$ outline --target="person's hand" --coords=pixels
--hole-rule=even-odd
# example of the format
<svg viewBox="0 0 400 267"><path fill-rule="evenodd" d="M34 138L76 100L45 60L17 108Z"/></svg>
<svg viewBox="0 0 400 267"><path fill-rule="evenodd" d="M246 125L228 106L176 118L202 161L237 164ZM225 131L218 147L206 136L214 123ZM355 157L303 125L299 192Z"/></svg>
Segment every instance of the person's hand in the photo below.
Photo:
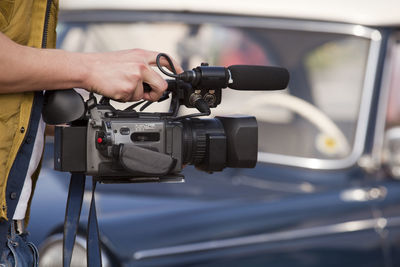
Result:
<svg viewBox="0 0 400 267"><path fill-rule="evenodd" d="M135 101L142 99L153 101L157 101L163 94L167 87L167 82L150 66L155 66L156 62L156 57L159 53L157 52L137 49L128 50L104 53L86 54L85 62L88 68L87 78L85 82L85 89L92 92L111 98L115 100L124 102ZM151 92L147 93L143 93L143 82L148 83L152 88ZM181 67L172 59L175 67L178 73L183 71ZM160 62L165 67L171 67L163 57Z"/></svg>

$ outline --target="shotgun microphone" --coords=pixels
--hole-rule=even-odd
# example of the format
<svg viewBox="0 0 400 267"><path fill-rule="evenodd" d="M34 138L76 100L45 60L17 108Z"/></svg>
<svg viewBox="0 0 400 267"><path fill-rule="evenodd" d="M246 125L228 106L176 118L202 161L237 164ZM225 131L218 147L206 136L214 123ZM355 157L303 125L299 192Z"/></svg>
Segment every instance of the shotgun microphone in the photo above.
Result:
<svg viewBox="0 0 400 267"><path fill-rule="evenodd" d="M227 68L216 66L201 66L177 75L177 79L190 83L194 87L202 89L209 89L224 88L228 87L237 90L279 90L284 89L287 87L289 80L289 73L287 69L279 67L250 65L232 65Z"/></svg>

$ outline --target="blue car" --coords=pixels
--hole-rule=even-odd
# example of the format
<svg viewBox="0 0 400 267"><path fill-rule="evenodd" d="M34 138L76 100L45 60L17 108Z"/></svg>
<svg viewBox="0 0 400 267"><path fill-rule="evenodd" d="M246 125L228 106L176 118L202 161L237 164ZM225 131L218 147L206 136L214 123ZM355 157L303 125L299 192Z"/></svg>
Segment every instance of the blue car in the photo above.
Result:
<svg viewBox="0 0 400 267"><path fill-rule="evenodd" d="M204 62L219 66L241 64L285 66L292 75L288 87L280 92L241 92L223 89L222 104L211 113L221 115L240 113L257 116L259 131L258 163L254 169L228 169L210 174L201 172L189 165L184 169L185 183L133 184L99 184L96 191L96 201L104 266L400 266L400 78L400 19L396 12L400 6L392 1L378 6L361 1L322 2L305 8L288 0L273 4L255 0L243 1L171 1L164 3L150 0L142 3L126 1L119 3L100 1L94 6L80 1L66 1L59 18L58 41L59 48L79 52L109 51L136 47L166 52L181 62L184 69L190 69ZM33 240L40 248L40 266L62 266L62 238L69 174L53 171L53 138L48 136L42 170L33 201L29 229ZM86 266L86 236L88 207L92 192L89 185L85 190L84 204L71 266ZM165 102L150 106L148 111L164 111L169 104ZM118 109L130 104L112 103ZM193 113L187 108L181 114Z"/></svg>

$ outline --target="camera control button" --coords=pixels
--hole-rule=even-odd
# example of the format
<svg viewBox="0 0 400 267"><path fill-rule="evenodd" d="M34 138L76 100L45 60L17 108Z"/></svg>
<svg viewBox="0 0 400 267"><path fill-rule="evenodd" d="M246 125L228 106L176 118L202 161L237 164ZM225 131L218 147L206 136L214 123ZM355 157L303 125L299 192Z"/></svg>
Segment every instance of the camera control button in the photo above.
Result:
<svg viewBox="0 0 400 267"><path fill-rule="evenodd" d="M122 127L121 129L120 127L120 134L123 135L129 135L130 133L130 129L126 127Z"/></svg>

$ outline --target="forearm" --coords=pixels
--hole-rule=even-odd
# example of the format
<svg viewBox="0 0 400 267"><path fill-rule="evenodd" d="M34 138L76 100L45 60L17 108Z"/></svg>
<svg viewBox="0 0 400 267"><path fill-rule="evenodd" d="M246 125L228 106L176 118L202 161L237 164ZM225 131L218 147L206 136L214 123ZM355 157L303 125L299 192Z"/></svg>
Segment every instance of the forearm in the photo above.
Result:
<svg viewBox="0 0 400 267"><path fill-rule="evenodd" d="M0 33L0 93L9 93L53 89L62 89L76 87L85 87L84 82L88 71L84 60L85 54L73 53L60 50L50 49L39 49L18 45L9 39L4 35Z"/></svg>
<svg viewBox="0 0 400 267"><path fill-rule="evenodd" d="M136 101L142 99L156 101L162 96L167 87L167 82L150 67L155 65L157 56L159 52L136 49L103 53L75 53L53 49L37 49L19 45L7 38L4 34L0 33L0 93L9 93L40 90L62 89L78 87L106 96L119 101ZM152 88L151 92L143 92L143 83L148 83ZM160 63L164 66L170 67L167 60L163 58ZM183 71L175 61L174 65L179 73Z"/></svg>

